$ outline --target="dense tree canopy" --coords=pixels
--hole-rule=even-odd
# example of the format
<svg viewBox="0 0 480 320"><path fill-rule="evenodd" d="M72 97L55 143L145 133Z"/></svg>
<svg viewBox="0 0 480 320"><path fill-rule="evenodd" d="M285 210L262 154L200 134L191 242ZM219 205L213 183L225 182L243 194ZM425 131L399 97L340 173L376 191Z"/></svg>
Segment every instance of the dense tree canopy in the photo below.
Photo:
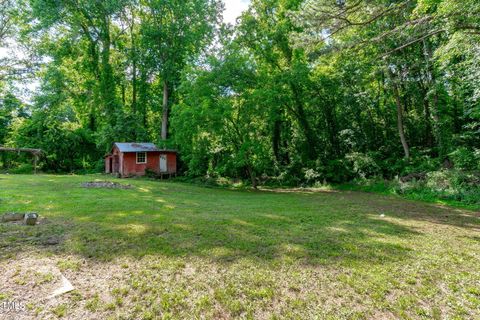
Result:
<svg viewBox="0 0 480 320"><path fill-rule="evenodd" d="M30 100L22 99L18 87L18 72L7 72L5 59L0 61L0 144L22 147L37 147L47 150L42 169L59 171L100 170L102 156L114 141L150 141L180 150L182 172L189 177L222 177L246 179L254 186L259 183L300 184L326 181L341 182L357 178L381 177L386 178L453 167L464 170L480 170L480 5L479 1L429 0L253 0L234 26L221 23L222 2L215 0L178 1L174 0L111 0L107 1L67 0L58 1L38 0L22 1L7 0L0 3L0 41L5 46L9 37L28 49L31 65L19 71L40 83ZM15 165L4 156L3 166Z"/></svg>

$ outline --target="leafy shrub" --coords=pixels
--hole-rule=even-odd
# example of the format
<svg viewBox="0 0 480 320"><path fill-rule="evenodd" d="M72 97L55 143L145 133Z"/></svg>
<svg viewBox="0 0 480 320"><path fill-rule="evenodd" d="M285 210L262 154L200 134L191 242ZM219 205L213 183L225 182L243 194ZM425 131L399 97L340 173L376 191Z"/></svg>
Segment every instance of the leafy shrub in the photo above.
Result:
<svg viewBox="0 0 480 320"><path fill-rule="evenodd" d="M468 173L456 170L441 170L427 173L425 181L417 181L413 180L408 182L397 181L394 189L396 193L413 196L416 198L429 199L441 199L458 201L463 203L476 205L480 204L480 173Z"/></svg>
<svg viewBox="0 0 480 320"><path fill-rule="evenodd" d="M329 160L325 166L321 166L317 171L321 173L323 178L329 182L338 183L348 181L354 178L352 171L349 167L344 159L336 159L332 160Z"/></svg>
<svg viewBox="0 0 480 320"><path fill-rule="evenodd" d="M371 155L357 152L352 153L348 154L347 153L346 158L351 166L351 169L354 174L356 178L364 179L378 175L382 171L374 159Z"/></svg>
<svg viewBox="0 0 480 320"><path fill-rule="evenodd" d="M95 173L101 173L105 172L105 162L103 158L95 162L94 168L93 169Z"/></svg>
<svg viewBox="0 0 480 320"><path fill-rule="evenodd" d="M313 169L305 169L305 178L308 183L314 183L318 181L318 179L321 175Z"/></svg>
<svg viewBox="0 0 480 320"><path fill-rule="evenodd" d="M454 164L455 168L465 170L471 170L480 169L480 150L476 149L472 150L465 147L460 147L454 151L449 154L449 158L450 157Z"/></svg>
<svg viewBox="0 0 480 320"><path fill-rule="evenodd" d="M151 178L155 178L159 175L156 172L148 168L146 169L145 170L145 176Z"/></svg>
<svg viewBox="0 0 480 320"><path fill-rule="evenodd" d="M437 170L440 168L440 163L437 158L433 158L429 155L412 148L411 156L410 159L402 159L404 166L400 172L401 177L402 176L413 173L425 172L429 172Z"/></svg>
<svg viewBox="0 0 480 320"><path fill-rule="evenodd" d="M283 171L276 177L275 182L268 184L271 186L275 185L278 186L296 186L300 184L301 184L301 180L298 176L290 174L290 170L286 170L284 171Z"/></svg>
<svg viewBox="0 0 480 320"><path fill-rule="evenodd" d="M24 163L25 164L21 164L17 167L9 170L9 173L16 174L30 174L34 172L34 169L32 164Z"/></svg>

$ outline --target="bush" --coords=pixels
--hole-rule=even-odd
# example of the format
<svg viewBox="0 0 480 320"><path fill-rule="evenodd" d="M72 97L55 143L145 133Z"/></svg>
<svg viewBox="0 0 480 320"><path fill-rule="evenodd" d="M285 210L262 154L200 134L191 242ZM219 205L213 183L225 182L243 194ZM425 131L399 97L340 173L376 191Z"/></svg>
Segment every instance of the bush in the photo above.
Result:
<svg viewBox="0 0 480 320"><path fill-rule="evenodd" d="M414 181L405 182L397 181L394 189L396 193L413 196L416 198L429 199L439 199L459 201L465 204L480 205L480 173L468 173L456 170L442 170L427 173L425 180L421 181Z"/></svg>
<svg viewBox="0 0 480 320"><path fill-rule="evenodd" d="M160 175L158 174L156 174L158 173L152 170L147 168L146 170L145 168L145 176L149 178L156 178Z"/></svg>
<svg viewBox="0 0 480 320"><path fill-rule="evenodd" d="M455 168L465 170L475 170L480 169L480 149L475 149L473 150L463 147L457 149L449 154L450 159L453 161Z"/></svg>
<svg viewBox="0 0 480 320"><path fill-rule="evenodd" d="M18 167L10 169L8 172L14 174L32 174L34 171L33 165L31 164L20 164Z"/></svg>
<svg viewBox="0 0 480 320"><path fill-rule="evenodd" d="M357 152L346 155L346 158L349 162L351 169L355 176L355 178L365 179L371 177L377 176L381 172L380 168L374 159L371 155Z"/></svg>
<svg viewBox="0 0 480 320"><path fill-rule="evenodd" d="M305 179L309 184L318 182L318 179L321 175L313 169L305 169Z"/></svg>
<svg viewBox="0 0 480 320"><path fill-rule="evenodd" d="M412 173L427 172L437 171L440 167L440 162L437 158L433 158L429 155L419 151L412 148L411 156L409 160L402 159L404 165L400 173L401 176L407 175Z"/></svg>
<svg viewBox="0 0 480 320"><path fill-rule="evenodd" d="M104 173L105 171L105 160L102 158L95 162L94 169L93 169L95 173Z"/></svg>
<svg viewBox="0 0 480 320"><path fill-rule="evenodd" d="M318 171L322 173L322 177L329 182L335 183L339 183L343 182L348 181L354 178L354 176L346 163L345 159L336 159L332 160L329 160L325 166L321 167Z"/></svg>
<svg viewBox="0 0 480 320"><path fill-rule="evenodd" d="M302 183L300 178L296 175L290 173L290 168L287 168L287 170L282 171L279 175L270 181L269 181L268 185L271 186L297 186L301 184Z"/></svg>

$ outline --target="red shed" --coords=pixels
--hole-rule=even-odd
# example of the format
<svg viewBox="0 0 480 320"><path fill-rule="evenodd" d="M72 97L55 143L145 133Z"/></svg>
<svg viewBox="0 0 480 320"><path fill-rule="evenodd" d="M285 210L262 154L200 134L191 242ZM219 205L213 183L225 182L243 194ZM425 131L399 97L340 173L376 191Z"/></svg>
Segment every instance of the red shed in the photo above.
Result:
<svg viewBox="0 0 480 320"><path fill-rule="evenodd" d="M173 150L160 149L152 143L114 143L111 153L105 157L105 173L115 173L122 177L137 176L145 175L147 169L161 175L165 174L168 175L176 174L176 168L177 152Z"/></svg>

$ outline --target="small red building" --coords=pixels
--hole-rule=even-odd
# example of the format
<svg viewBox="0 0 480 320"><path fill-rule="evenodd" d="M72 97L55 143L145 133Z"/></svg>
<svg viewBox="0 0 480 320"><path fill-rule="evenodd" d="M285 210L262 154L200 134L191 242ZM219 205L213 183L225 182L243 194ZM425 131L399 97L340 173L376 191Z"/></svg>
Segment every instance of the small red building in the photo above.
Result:
<svg viewBox="0 0 480 320"><path fill-rule="evenodd" d="M152 143L114 143L111 153L105 157L105 172L110 173L117 174L121 177L140 176L145 175L147 169L160 175L164 174L169 175L176 174L177 151L171 150L160 149Z"/></svg>

